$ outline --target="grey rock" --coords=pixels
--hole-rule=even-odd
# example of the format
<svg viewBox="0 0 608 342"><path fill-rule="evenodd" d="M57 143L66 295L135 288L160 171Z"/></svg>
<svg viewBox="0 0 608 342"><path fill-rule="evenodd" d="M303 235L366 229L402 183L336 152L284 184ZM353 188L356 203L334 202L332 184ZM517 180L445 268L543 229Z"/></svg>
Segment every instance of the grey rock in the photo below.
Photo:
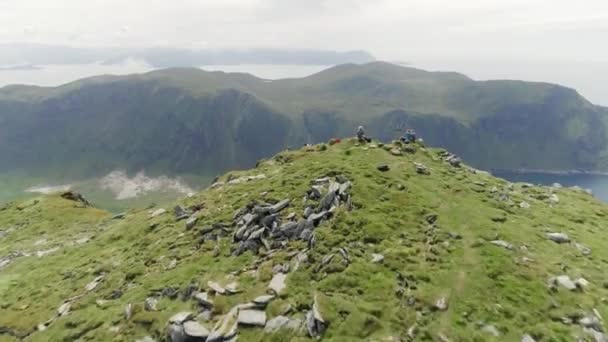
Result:
<svg viewBox="0 0 608 342"><path fill-rule="evenodd" d="M493 325L486 325L482 327L481 331L492 335L496 337L500 337L501 335L500 331Z"/></svg>
<svg viewBox="0 0 608 342"><path fill-rule="evenodd" d="M225 294L225 289L216 282L212 281L208 281L207 284L210 289L214 292L218 294Z"/></svg>
<svg viewBox="0 0 608 342"><path fill-rule="evenodd" d="M269 289L271 289L274 293L278 295L284 290L286 286L285 282L287 277L287 274L283 273L278 273L273 276L273 277L269 285Z"/></svg>
<svg viewBox="0 0 608 342"><path fill-rule="evenodd" d="M277 213L289 206L290 202L290 200L289 199L285 199L270 207L270 213L273 214Z"/></svg>
<svg viewBox="0 0 608 342"><path fill-rule="evenodd" d="M157 341L150 336L146 336L140 339L138 339L134 342L155 342Z"/></svg>
<svg viewBox="0 0 608 342"><path fill-rule="evenodd" d="M259 310L248 309L243 310L239 310L238 315L238 324L248 325L255 326L265 326L266 322L266 312Z"/></svg>
<svg viewBox="0 0 608 342"><path fill-rule="evenodd" d="M243 292L237 287L239 287L237 282L232 282L224 287L227 293L230 294L236 294L240 292Z"/></svg>
<svg viewBox="0 0 608 342"><path fill-rule="evenodd" d="M343 196L347 194L347 193L350 189L352 185L352 184L349 180L348 182L341 184L338 191L339 195Z"/></svg>
<svg viewBox="0 0 608 342"><path fill-rule="evenodd" d="M315 297L315 299L312 310L306 314L306 325L307 331L309 336L314 338L319 337L324 333L327 328L328 324L323 318L320 313L317 302Z"/></svg>
<svg viewBox="0 0 608 342"><path fill-rule="evenodd" d="M60 316L64 316L67 315L70 311L71 305L69 302L65 302L67 303L63 303L57 310L57 314Z"/></svg>
<svg viewBox="0 0 608 342"><path fill-rule="evenodd" d="M581 277L577 279L574 282L578 289L583 289L588 286L589 286L590 283L584 278Z"/></svg>
<svg viewBox="0 0 608 342"><path fill-rule="evenodd" d="M209 298L209 295L205 292L199 292L194 295L194 298L201 306L209 308L213 308L214 304L214 303L213 299Z"/></svg>
<svg viewBox="0 0 608 342"><path fill-rule="evenodd" d="M105 276L101 275L97 277L92 281L85 286L85 290L87 291L91 291L95 289L101 282L104 278L104 277Z"/></svg>
<svg viewBox="0 0 608 342"><path fill-rule="evenodd" d="M380 263L384 260L384 256L382 254L378 254L374 253L372 255L372 263Z"/></svg>
<svg viewBox="0 0 608 342"><path fill-rule="evenodd" d="M264 234L267 228L263 227L259 229L258 229L250 234L247 240L253 240L261 238Z"/></svg>
<svg viewBox="0 0 608 342"><path fill-rule="evenodd" d="M178 219L183 219L188 217L189 216L187 212L184 208L179 205L176 205L174 208L174 216Z"/></svg>
<svg viewBox="0 0 608 342"><path fill-rule="evenodd" d="M125 318L127 321L130 320L133 314L133 307L132 303L128 303L125 307L124 312Z"/></svg>
<svg viewBox="0 0 608 342"><path fill-rule="evenodd" d="M186 342L187 338L185 334L183 326L176 324L169 324L167 328L166 335L168 341L171 342Z"/></svg>
<svg viewBox="0 0 608 342"><path fill-rule="evenodd" d="M536 342L534 338L531 336L527 334L526 334L522 336L521 342Z"/></svg>
<svg viewBox="0 0 608 342"><path fill-rule="evenodd" d="M598 331L603 331L602 323L596 316L592 315L588 315L578 320L578 324L585 328L589 328Z"/></svg>
<svg viewBox="0 0 608 342"><path fill-rule="evenodd" d="M166 210L164 208L160 208L151 213L150 216L152 218L159 216L160 216L166 213Z"/></svg>
<svg viewBox="0 0 608 342"><path fill-rule="evenodd" d="M122 213L117 214L113 216L112 215L112 219L116 220L120 219L124 219L126 217L126 213L124 212Z"/></svg>
<svg viewBox="0 0 608 342"><path fill-rule="evenodd" d="M198 220L198 218L197 216L193 216L189 218L188 218L185 225L187 230L189 230L193 228L196 224Z"/></svg>
<svg viewBox="0 0 608 342"><path fill-rule="evenodd" d="M312 214L308 217L308 221L313 222L315 225L319 223L322 219L326 218L326 217L328 213L327 211L320 211L322 212Z"/></svg>
<svg viewBox="0 0 608 342"><path fill-rule="evenodd" d="M608 342L608 339L605 334L601 332L594 329L590 329L586 328L585 327L584 332L587 334L592 336L595 342Z"/></svg>
<svg viewBox="0 0 608 342"><path fill-rule="evenodd" d="M179 312L175 314L169 318L169 323L180 324L182 324L187 321L192 319L194 317L192 313L193 312L182 311L184 312Z"/></svg>
<svg viewBox="0 0 608 342"><path fill-rule="evenodd" d="M444 297L440 297L435 303L433 307L436 310L440 311L444 311L448 309L448 303L446 298Z"/></svg>
<svg viewBox="0 0 608 342"><path fill-rule="evenodd" d="M316 179L313 181L313 185L324 185L329 184L330 180L330 178L328 177L323 177L321 178Z"/></svg>
<svg viewBox="0 0 608 342"><path fill-rule="evenodd" d="M265 306L276 297L273 295L263 295L256 297L253 301L253 303L260 306Z"/></svg>
<svg viewBox="0 0 608 342"><path fill-rule="evenodd" d="M144 309L147 311L157 311L157 307L158 301L156 298L152 297L149 297L145 299L144 304Z"/></svg>
<svg viewBox="0 0 608 342"><path fill-rule="evenodd" d="M591 249L587 247L586 246L579 243L575 243L576 248L584 255L586 256L591 254Z"/></svg>
<svg viewBox="0 0 608 342"><path fill-rule="evenodd" d="M183 324L184 333L188 337L188 341L204 342L207 338L209 334L209 330L197 322L195 321L188 321Z"/></svg>
<svg viewBox="0 0 608 342"><path fill-rule="evenodd" d="M494 240L490 242L491 244L511 250L514 248L513 245L505 241L501 240Z"/></svg>
<svg viewBox="0 0 608 342"><path fill-rule="evenodd" d="M564 233L557 233L553 232L555 233L547 233L546 235L548 239L557 243L569 243L570 241L570 239L568 235Z"/></svg>
<svg viewBox="0 0 608 342"><path fill-rule="evenodd" d="M525 209L529 209L531 206L528 202L524 201L523 201L519 204L520 208Z"/></svg>
<svg viewBox="0 0 608 342"><path fill-rule="evenodd" d="M430 173L430 172L426 166L420 163L415 162L414 165L415 165L415 169L418 174L425 175L429 175Z"/></svg>
<svg viewBox="0 0 608 342"><path fill-rule="evenodd" d="M277 316L272 319L267 321L264 330L265 332L270 333L275 332L286 327L290 322L289 318L285 316Z"/></svg>
<svg viewBox="0 0 608 342"><path fill-rule="evenodd" d="M569 276L565 275L562 275L549 279L552 284L566 288L568 290L573 291L577 289L575 282L571 280Z"/></svg>
<svg viewBox="0 0 608 342"><path fill-rule="evenodd" d="M335 191L330 191L323 197L318 206L317 211L320 212L329 210L334 203L335 199L336 199L337 195Z"/></svg>
<svg viewBox="0 0 608 342"><path fill-rule="evenodd" d="M207 338L207 342L218 342L231 340L237 333L239 307L234 307L218 322Z"/></svg>
<svg viewBox="0 0 608 342"><path fill-rule="evenodd" d="M304 209L303 216L305 218L311 217L309 216L313 214L313 209L311 207L307 207Z"/></svg>

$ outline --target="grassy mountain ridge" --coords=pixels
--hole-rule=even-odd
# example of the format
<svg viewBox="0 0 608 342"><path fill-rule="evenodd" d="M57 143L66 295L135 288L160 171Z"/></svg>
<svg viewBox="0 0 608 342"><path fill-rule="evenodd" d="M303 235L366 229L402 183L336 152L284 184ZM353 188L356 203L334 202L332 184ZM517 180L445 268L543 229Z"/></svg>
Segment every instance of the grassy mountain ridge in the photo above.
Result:
<svg viewBox="0 0 608 342"><path fill-rule="evenodd" d="M215 332L234 311L252 310L252 305L238 307L272 291L267 288L279 274L286 276L285 287L265 307L253 306L256 312L264 311L265 323L280 316L292 323L272 332L240 322L237 329L240 341L312 341L306 320L316 309L323 322L315 318L312 328L325 341L429 341L436 340L465 341L520 340L526 334L535 341L592 340L604 330L601 318L607 316L604 235L602 227L608 208L581 190L513 184L462 165L456 168L446 161L446 151L415 146L359 145L349 138L334 146L322 145L285 152L260 163L257 168L224 175L210 188L178 203L199 218L190 229L174 215L170 207L132 210L116 219L81 202L52 196L10 204L0 210L0 299L0 339L38 341L105 340L131 341L149 336L153 341L166 338L169 319L182 310L195 315L189 320ZM314 238L278 240L267 230L259 242L259 252L235 255L241 224L234 224L250 202L252 212L264 212L263 207L289 198L288 207L277 212L278 226L287 229L292 213L299 222L306 207L321 208L335 181L352 186L343 190L353 201L342 202L314 228ZM567 233L569 242L552 242L549 233ZM221 294L217 287L228 288L232 282L237 291ZM322 200L314 196L311 186L317 184ZM578 283L573 289L563 276Z"/></svg>
<svg viewBox="0 0 608 342"><path fill-rule="evenodd" d="M360 124L370 127L372 135L388 139L398 136L397 128L414 127L430 145L445 146L463 155L465 159L477 167L507 169L606 170L606 110L591 104L573 90L556 85L515 81L475 81L457 73L431 72L379 62L360 65L350 64L337 66L305 78L270 81L239 73L209 72L188 68L169 69L131 76L104 76L87 79L54 88L12 86L0 89L0 168L7 170L21 169L35 173L52 173L66 177L87 177L119 167L134 171L144 169L160 173L202 173L213 175L228 169L252 166L255 160L268 156L286 147L325 141L331 137L349 135Z"/></svg>

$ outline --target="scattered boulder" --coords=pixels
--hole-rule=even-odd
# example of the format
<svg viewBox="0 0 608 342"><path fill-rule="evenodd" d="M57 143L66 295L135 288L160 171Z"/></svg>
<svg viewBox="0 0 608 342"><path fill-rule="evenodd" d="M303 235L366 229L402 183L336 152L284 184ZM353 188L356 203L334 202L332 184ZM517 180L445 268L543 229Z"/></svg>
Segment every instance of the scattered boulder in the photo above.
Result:
<svg viewBox="0 0 608 342"><path fill-rule="evenodd" d="M402 156L403 154L401 150L397 148L394 148L390 150L390 153L395 156Z"/></svg>
<svg viewBox="0 0 608 342"><path fill-rule="evenodd" d="M386 172L390 170L390 167L386 164L381 164L377 166L377 170L381 171L382 172Z"/></svg>
<svg viewBox="0 0 608 342"><path fill-rule="evenodd" d="M315 297L315 299L312 310L306 314L306 328L309 336L315 338L322 336L329 324L323 319L319 310L317 302Z"/></svg>
<svg viewBox="0 0 608 342"><path fill-rule="evenodd" d="M430 175L430 172L428 168L424 165L420 163L415 162L414 164L417 173L423 175Z"/></svg>
<svg viewBox="0 0 608 342"><path fill-rule="evenodd" d="M186 226L186 230L189 230L193 228L196 224L198 220L198 218L197 216L193 216L189 218L188 218L185 225Z"/></svg>
<svg viewBox="0 0 608 342"><path fill-rule="evenodd" d="M185 311L183 312L179 312L175 314L169 318L169 323L180 324L180 325L187 321L192 319L194 317L192 313L193 312L189 312Z"/></svg>
<svg viewBox="0 0 608 342"><path fill-rule="evenodd" d="M500 337L501 335L500 331L493 325L484 325L481 329L481 331L487 333L496 337Z"/></svg>
<svg viewBox="0 0 608 342"><path fill-rule="evenodd" d="M521 342L536 342L534 338L531 336L527 334L526 334L522 336Z"/></svg>
<svg viewBox="0 0 608 342"><path fill-rule="evenodd" d="M524 201L520 202L519 207L520 205L520 208L524 209L528 209L532 206L528 203L529 202Z"/></svg>
<svg viewBox="0 0 608 342"><path fill-rule="evenodd" d="M168 341L173 342L186 342L186 337L183 326L179 324L169 324L167 328L166 335Z"/></svg>
<svg viewBox="0 0 608 342"><path fill-rule="evenodd" d="M564 233L547 233L546 235L548 239L557 243L569 243L570 241L570 239L568 235Z"/></svg>
<svg viewBox="0 0 608 342"><path fill-rule="evenodd" d="M444 297L440 297L435 303L433 307L435 310L440 311L446 311L448 308L448 303L446 298Z"/></svg>
<svg viewBox="0 0 608 342"><path fill-rule="evenodd" d="M152 218L163 215L167 212L166 211L164 208L160 208L151 213L150 216Z"/></svg>
<svg viewBox="0 0 608 342"><path fill-rule="evenodd" d="M584 278L581 277L577 279L574 282L577 287L577 288L582 289L590 285L589 281Z"/></svg>
<svg viewBox="0 0 608 342"><path fill-rule="evenodd" d="M490 242L490 243L497 246L502 247L506 249L511 250L514 248L513 245L505 241L501 240L494 240Z"/></svg>
<svg viewBox="0 0 608 342"><path fill-rule="evenodd" d="M234 307L219 321L217 323L213 330L209 334L206 342L217 342L226 341L231 339L236 336L237 332L239 307Z"/></svg>
<svg viewBox="0 0 608 342"><path fill-rule="evenodd" d="M71 305L69 302L65 302L57 309L57 313L59 316L63 316L67 315L70 311Z"/></svg>
<svg viewBox="0 0 608 342"><path fill-rule="evenodd" d="M183 329L184 333L187 337L187 342L202 342L206 341L206 340L209 335L209 330L197 322L195 321L188 321L183 324Z"/></svg>
<svg viewBox="0 0 608 342"><path fill-rule="evenodd" d="M289 324L290 320L288 317L284 316L278 316L266 322L266 324L264 330L265 332L270 333L275 332L285 327Z"/></svg>
<svg viewBox="0 0 608 342"><path fill-rule="evenodd" d="M283 273L276 273L273 277L269 285L269 287L274 293L278 295L284 290L286 286L285 281L287 277L287 274Z"/></svg>
<svg viewBox="0 0 608 342"><path fill-rule="evenodd" d="M577 290L577 287L575 282L571 280L570 276L565 275L561 275L556 277L550 278L549 282L554 286L559 286L563 287L568 290L573 291Z"/></svg>
<svg viewBox="0 0 608 342"><path fill-rule="evenodd" d="M207 284L210 289L214 292L218 294L225 294L226 292L226 290L221 286L217 283L212 281L208 281Z"/></svg>
<svg viewBox="0 0 608 342"><path fill-rule="evenodd" d="M213 308L214 304L214 302L209 296L206 292L199 292L194 295L194 299L202 306L208 308Z"/></svg>
<svg viewBox="0 0 608 342"><path fill-rule="evenodd" d="M174 208L174 215L177 221L179 221L185 219L189 217L189 213L181 206L180 205L176 205Z"/></svg>
<svg viewBox="0 0 608 342"><path fill-rule="evenodd" d="M575 243L576 248L585 256L592 254L591 253L591 249L587 247L586 246L579 243Z"/></svg>
<svg viewBox="0 0 608 342"><path fill-rule="evenodd" d="M61 194L61 198L72 201L77 202L81 204L85 207L87 207L91 206L90 202L87 201L84 197L84 196L79 193L72 191L68 191Z"/></svg>
<svg viewBox="0 0 608 342"><path fill-rule="evenodd" d="M145 299L144 304L144 309L147 311L157 311L157 309L158 299L157 299L153 297L149 297Z"/></svg>
<svg viewBox="0 0 608 342"><path fill-rule="evenodd" d="M91 291L95 289L104 278L104 277L105 276L101 275L97 277L92 281L85 286L85 290L87 291Z"/></svg>
<svg viewBox="0 0 608 342"><path fill-rule="evenodd" d="M133 305L130 303L128 303L125 307L124 312L125 318L127 321L130 320L133 314Z"/></svg>
<svg viewBox="0 0 608 342"><path fill-rule="evenodd" d="M275 298L275 296L271 295L263 295L256 297L253 301L253 303L259 306L265 307L267 304Z"/></svg>
<svg viewBox="0 0 608 342"><path fill-rule="evenodd" d="M239 310L238 315L238 324L248 325L253 326L265 326L266 322L266 314L264 311L252 309L246 309L244 310Z"/></svg>
<svg viewBox="0 0 608 342"><path fill-rule="evenodd" d="M384 260L384 256L382 254L378 254L374 253L372 255L372 263L380 263Z"/></svg>
<svg viewBox="0 0 608 342"><path fill-rule="evenodd" d="M124 219L126 217L126 213L124 212L116 214L110 219L116 220L120 219Z"/></svg>

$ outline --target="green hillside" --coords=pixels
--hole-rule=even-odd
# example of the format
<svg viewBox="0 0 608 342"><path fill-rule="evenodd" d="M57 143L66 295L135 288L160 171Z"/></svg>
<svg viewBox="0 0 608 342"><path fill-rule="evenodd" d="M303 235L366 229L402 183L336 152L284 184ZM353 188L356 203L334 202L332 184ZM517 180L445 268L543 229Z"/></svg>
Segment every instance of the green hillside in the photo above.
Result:
<svg viewBox="0 0 608 342"><path fill-rule="evenodd" d="M606 170L607 117L605 108L594 106L571 89L551 84L514 81L475 81L456 73L430 72L378 62L361 65L340 65L306 78L268 81L247 74L214 72L183 68L161 70L145 74L120 77L104 76L87 79L54 88L11 86L0 89L0 172L17 170L23 174L70 180L101 175L117 168L161 174L197 174L212 177L229 169L252 167L258 159L269 156L287 147L296 147L350 134L361 124L365 125L373 136L386 140L394 139L402 128L415 128L430 146L444 146L457 153L474 166L485 169Z"/></svg>
<svg viewBox="0 0 608 342"><path fill-rule="evenodd" d="M319 145L283 152L258 164L254 169L227 173L208 189L174 205L133 210L116 217L95 208L73 194L49 196L12 203L0 209L0 341L235 341L352 341L605 341L603 317L608 317L605 230L603 226L608 208L581 190L513 184L468 167L443 150L412 146L372 144L361 146L349 138L335 145Z"/></svg>

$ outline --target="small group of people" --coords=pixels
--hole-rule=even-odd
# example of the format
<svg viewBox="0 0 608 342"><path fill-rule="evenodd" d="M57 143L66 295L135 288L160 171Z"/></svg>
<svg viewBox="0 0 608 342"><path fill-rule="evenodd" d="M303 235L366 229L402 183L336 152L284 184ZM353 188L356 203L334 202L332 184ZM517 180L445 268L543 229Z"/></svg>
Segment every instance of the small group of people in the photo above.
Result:
<svg viewBox="0 0 608 342"><path fill-rule="evenodd" d="M415 131L412 129L407 129L404 136L400 138L401 141L407 144L411 143L415 143L417 141L417 137Z"/></svg>
<svg viewBox="0 0 608 342"><path fill-rule="evenodd" d="M407 144L411 143L415 143L417 140L417 136L414 130L412 129L407 129L405 132L404 136L400 137L400 141ZM359 142L363 143L367 143L371 142L371 138L368 137L365 133L364 127L363 126L359 126L356 131L356 136Z"/></svg>

